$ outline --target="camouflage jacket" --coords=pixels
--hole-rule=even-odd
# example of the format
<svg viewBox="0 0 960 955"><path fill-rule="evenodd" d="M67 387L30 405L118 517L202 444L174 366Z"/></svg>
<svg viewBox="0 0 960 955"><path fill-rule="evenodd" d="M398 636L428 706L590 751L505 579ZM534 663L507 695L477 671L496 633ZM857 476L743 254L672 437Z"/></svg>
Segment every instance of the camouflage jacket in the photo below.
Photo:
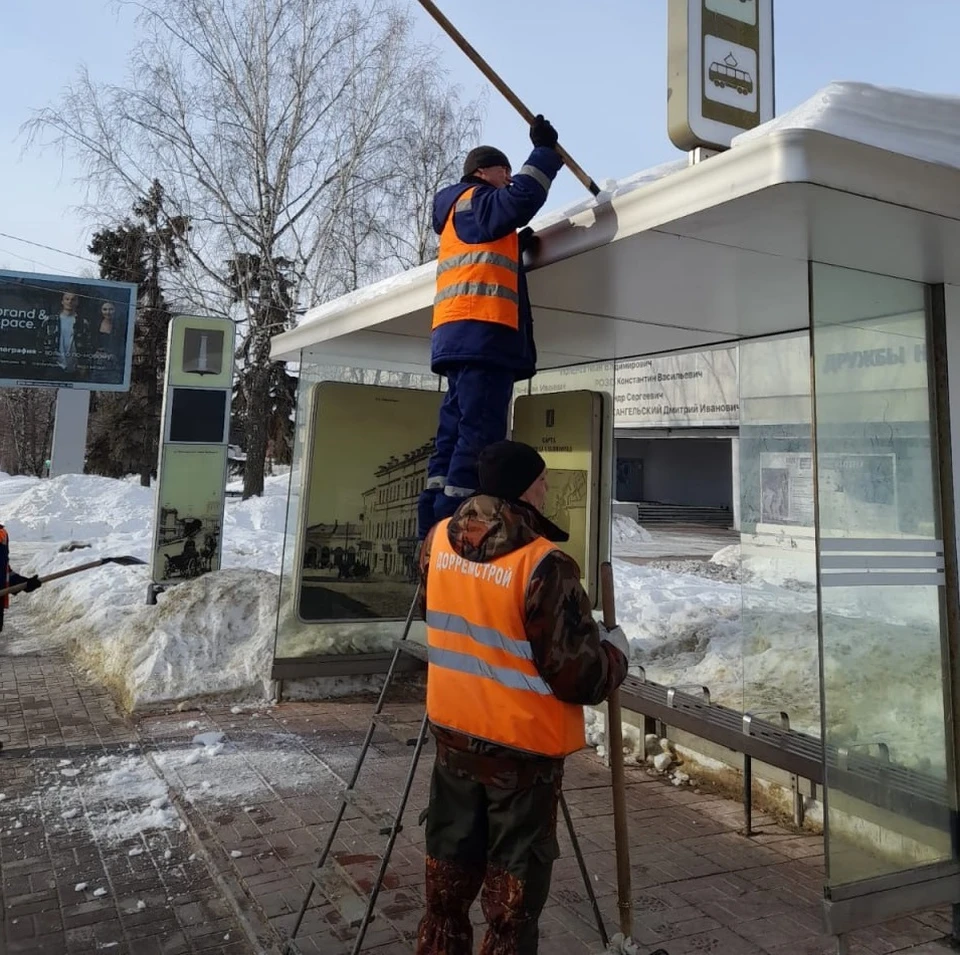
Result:
<svg viewBox="0 0 960 955"><path fill-rule="evenodd" d="M525 596L526 633L538 671L559 701L585 705L601 703L624 680L628 662L611 644L601 642L588 597L580 582L580 569L572 558L557 549L541 561L531 577ZM536 510L483 495L466 500L448 525L450 546L465 559L482 563L501 557L546 535ZM465 776L506 788L556 779L562 772L562 760L533 755L432 725L438 745L438 760ZM420 553L421 613L425 612L429 587L428 572L434 529L427 536Z"/></svg>

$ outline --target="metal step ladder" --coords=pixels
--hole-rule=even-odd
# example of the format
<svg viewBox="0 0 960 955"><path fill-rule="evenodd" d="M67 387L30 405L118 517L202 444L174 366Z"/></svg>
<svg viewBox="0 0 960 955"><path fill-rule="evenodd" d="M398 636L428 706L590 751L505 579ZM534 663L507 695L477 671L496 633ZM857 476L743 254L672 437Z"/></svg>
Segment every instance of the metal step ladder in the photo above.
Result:
<svg viewBox="0 0 960 955"><path fill-rule="evenodd" d="M402 821L421 755L427 739L428 719L425 711L416 737L404 741L414 748L398 807L393 815L377 806L356 788L364 762L378 725L386 725L382 711L401 656L405 654L427 664L427 647L408 639L419 597L419 587L406 618L402 635L398 640L360 752L346 787L342 793L338 809L289 937L284 944L284 955L305 955L296 939L313 897L317 890L334 905L348 925L358 930L350 955L360 953L369 926L375 919L375 909L397 838L403 830ZM349 806L371 821L387 842L369 897L364 900L363 892L350 875L331 854L339 828ZM559 803L594 915L602 945L607 946L608 938L600 910L565 800L561 791ZM419 819L421 825L427 815L425 808Z"/></svg>

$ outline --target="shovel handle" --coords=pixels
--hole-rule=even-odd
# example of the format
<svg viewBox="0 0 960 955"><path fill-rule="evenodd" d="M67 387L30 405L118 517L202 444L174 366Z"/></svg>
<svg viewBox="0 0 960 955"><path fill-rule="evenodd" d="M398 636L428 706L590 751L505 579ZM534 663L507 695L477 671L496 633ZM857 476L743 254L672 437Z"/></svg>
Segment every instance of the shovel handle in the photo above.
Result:
<svg viewBox="0 0 960 955"><path fill-rule="evenodd" d="M625 938L631 938L633 929L631 875L629 853L629 837L625 798L625 777L622 734L622 718L619 687L610 694L607 703L607 736L612 782L618 897L618 908L620 929ZM603 561L600 568L601 597L604 626L609 630L616 626L615 592L612 564Z"/></svg>
<svg viewBox="0 0 960 955"><path fill-rule="evenodd" d="M431 0L419 0L420 4L434 19L491 83L507 100L530 126L534 121L535 117L531 111L437 7ZM595 197L601 190L594 181L573 159L561 145L557 144L555 149L571 172Z"/></svg>
<svg viewBox="0 0 960 955"><path fill-rule="evenodd" d="M57 579L101 566L105 562L101 559L49 574L40 578L41 583L45 583L49 581ZM0 597L15 594L21 592L26 588L27 583L25 582L0 589Z"/></svg>

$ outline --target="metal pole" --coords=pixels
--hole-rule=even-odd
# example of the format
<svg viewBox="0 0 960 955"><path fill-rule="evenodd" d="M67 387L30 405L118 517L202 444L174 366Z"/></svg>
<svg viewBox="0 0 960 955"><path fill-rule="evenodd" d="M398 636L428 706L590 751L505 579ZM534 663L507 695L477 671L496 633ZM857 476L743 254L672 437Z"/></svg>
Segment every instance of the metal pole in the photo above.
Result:
<svg viewBox="0 0 960 955"><path fill-rule="evenodd" d="M584 881L586 891L593 910L601 940L601 944L606 947L609 941L603 919L575 831L566 801L562 790L559 796L560 807L562 811L577 861Z"/></svg>
<svg viewBox="0 0 960 955"><path fill-rule="evenodd" d="M517 111L528 124L532 124L535 118L534 114L516 95L444 15L431 0L419 0L421 6L427 11L458 46ZM558 144L556 150L575 177L595 196L599 194L600 189L595 182L572 158L563 147Z"/></svg>
<svg viewBox="0 0 960 955"><path fill-rule="evenodd" d="M352 955L359 953L367 930L373 915L374 908L381 889L392 852L400 830L400 822L408 800L425 740L428 728L428 716L425 712L421 722L419 733L400 802L383 857L369 898L367 907L352 950Z"/></svg>

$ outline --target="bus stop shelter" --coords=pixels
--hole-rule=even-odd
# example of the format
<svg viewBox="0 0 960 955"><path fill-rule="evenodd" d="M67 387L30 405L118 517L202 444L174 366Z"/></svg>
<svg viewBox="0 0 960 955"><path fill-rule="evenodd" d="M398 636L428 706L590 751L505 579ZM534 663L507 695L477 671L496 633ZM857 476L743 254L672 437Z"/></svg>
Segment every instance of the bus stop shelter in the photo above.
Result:
<svg viewBox="0 0 960 955"><path fill-rule="evenodd" d="M700 162L668 164L620 183L607 194L540 221L541 247L530 275L541 385L603 395L606 408L591 473L598 514L589 544L594 563L610 557L609 517L613 471L610 409L618 402L616 361L744 341L740 373L740 463L744 562L782 541L791 549L805 533L815 586L810 592L810 643L817 661L803 734L819 742L824 762L816 800L822 807L826 843L825 916L834 935L937 905L960 903L960 849L957 829L958 621L952 398L960 384L960 141L960 101L837 83L800 109L742 137L730 150ZM345 415L358 403L349 396L315 397L328 382L423 393L410 414L428 419L443 384L428 369L434 262L311 310L298 327L273 339L272 358L299 364L300 388L274 675L285 682L315 676L340 679L382 670L388 647L403 625L402 602L357 618L328 593L314 616L304 611L304 574L311 573L410 575L409 513L388 509L414 499L429 441L383 456L354 522L309 517L350 453L345 439L319 449L340 407ZM741 713L781 709L777 694L797 696L796 674L762 672L757 639L782 622L744 589ZM775 471L810 520L778 537L759 504ZM804 383L803 408L776 401L776 383L786 377ZM766 467L763 455L782 451L789 433L795 469ZM350 439L359 444L377 439L358 425ZM800 338L805 345L799 354L778 344ZM892 694L903 717L889 724ZM873 670L851 663L867 650ZM394 413L378 396L382 417Z"/></svg>

